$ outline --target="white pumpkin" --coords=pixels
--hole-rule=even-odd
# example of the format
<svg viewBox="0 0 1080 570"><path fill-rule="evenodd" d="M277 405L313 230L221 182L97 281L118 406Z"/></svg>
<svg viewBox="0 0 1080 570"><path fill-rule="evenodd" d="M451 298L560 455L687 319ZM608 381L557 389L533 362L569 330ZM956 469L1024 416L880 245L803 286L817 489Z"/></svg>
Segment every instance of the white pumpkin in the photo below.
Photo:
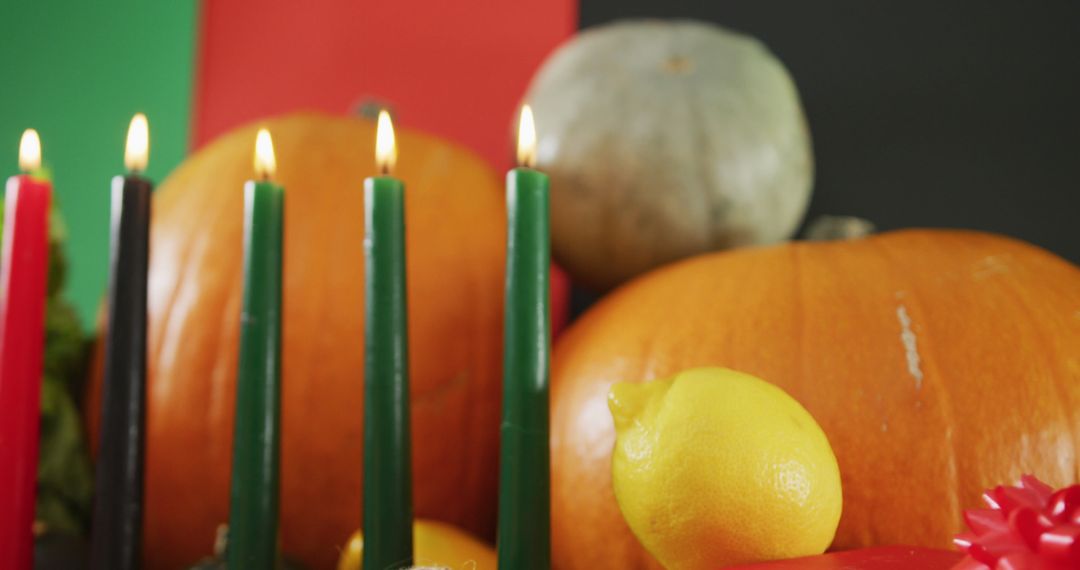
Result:
<svg viewBox="0 0 1080 570"><path fill-rule="evenodd" d="M711 24L685 21L629 21L588 29L556 50L536 73L525 99L534 109L539 138L537 167L551 175L552 248L555 258L579 283L604 291L654 267L706 251L779 241L790 237L799 225L809 200L813 177L813 156L805 119L794 83L781 62L756 39Z"/></svg>

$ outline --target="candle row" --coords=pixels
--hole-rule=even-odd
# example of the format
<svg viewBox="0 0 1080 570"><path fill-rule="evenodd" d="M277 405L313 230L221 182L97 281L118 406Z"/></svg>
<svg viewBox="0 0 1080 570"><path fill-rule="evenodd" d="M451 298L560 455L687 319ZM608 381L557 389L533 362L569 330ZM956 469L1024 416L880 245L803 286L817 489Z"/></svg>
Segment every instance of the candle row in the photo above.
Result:
<svg viewBox="0 0 1080 570"><path fill-rule="evenodd" d="M537 139L531 111L526 104L519 115L518 166L507 175L508 242L507 247L503 415L501 441L498 557L500 566L529 569L550 567L548 421L549 331L548 177L533 169ZM397 155L390 115L379 114L376 136L376 163L380 175L364 180L365 252L364 567L400 568L412 566L412 491L405 257L405 186L391 174ZM140 176L148 161L148 124L141 113L132 120L124 155L129 174L112 181L111 259L100 451L97 465L90 568L127 570L140 567L145 442L147 273L148 266L151 182ZM255 141L255 179L244 185L244 271L227 562L230 568L273 568L277 556L281 373L282 286L285 189L272 181L276 165L270 133L261 129ZM40 173L40 141L28 130L20 147L20 167L26 174L8 180L0 288L0 502L13 508L0 510L0 559L12 561L14 570L30 570L32 563L32 528L35 489L47 250L46 225L52 187Z"/></svg>

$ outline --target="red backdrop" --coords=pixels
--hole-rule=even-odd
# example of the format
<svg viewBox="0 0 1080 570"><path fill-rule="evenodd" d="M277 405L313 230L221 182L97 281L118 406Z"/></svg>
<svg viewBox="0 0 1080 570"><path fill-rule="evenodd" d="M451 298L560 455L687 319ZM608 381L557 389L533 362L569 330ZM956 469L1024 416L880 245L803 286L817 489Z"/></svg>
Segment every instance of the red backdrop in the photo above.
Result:
<svg viewBox="0 0 1080 570"><path fill-rule="evenodd" d="M390 1L324 0L314 2L208 1L203 4L201 52L195 98L194 139L196 147L237 125L262 117L304 108L337 113L349 112L360 99L373 98L393 104L400 123L453 139L481 154L497 169L509 165L510 120L534 70L554 46L574 32L577 26L577 2L572 0L396 0Z"/></svg>

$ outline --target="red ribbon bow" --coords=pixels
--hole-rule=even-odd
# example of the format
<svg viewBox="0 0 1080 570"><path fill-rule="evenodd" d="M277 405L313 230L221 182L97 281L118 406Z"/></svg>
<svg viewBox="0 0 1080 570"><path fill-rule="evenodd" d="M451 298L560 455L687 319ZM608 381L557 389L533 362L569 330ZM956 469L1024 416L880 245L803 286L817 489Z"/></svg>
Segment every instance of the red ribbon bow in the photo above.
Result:
<svg viewBox="0 0 1080 570"><path fill-rule="evenodd" d="M1080 570L1080 485L1075 485L1056 491L1033 476L1025 475L1016 487L999 486L984 493L983 498L990 508L965 511L964 517L970 531L957 536L953 542L968 554L953 570Z"/></svg>

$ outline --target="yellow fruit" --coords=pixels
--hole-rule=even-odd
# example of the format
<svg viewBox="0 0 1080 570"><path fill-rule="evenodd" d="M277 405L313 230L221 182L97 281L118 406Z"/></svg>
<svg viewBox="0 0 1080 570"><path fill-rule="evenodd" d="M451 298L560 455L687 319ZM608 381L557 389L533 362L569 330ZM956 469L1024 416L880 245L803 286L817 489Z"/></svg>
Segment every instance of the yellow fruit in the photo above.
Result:
<svg viewBox="0 0 1080 570"><path fill-rule="evenodd" d="M496 556L491 547L458 528L445 523L427 520L416 520L414 524L414 564L418 567L429 567L446 568L452 570L496 570ZM363 539L361 532L357 531L351 537L339 559L338 570L358 570L362 568Z"/></svg>
<svg viewBox="0 0 1080 570"><path fill-rule="evenodd" d="M614 385L608 398L617 434L612 467L614 490L621 512L640 541L668 570L712 570L729 565L823 553L832 540L841 515L842 495L838 464L824 433L807 410L782 390L754 376L722 368L703 368L681 372L672 378L639 384L623 383Z"/></svg>

